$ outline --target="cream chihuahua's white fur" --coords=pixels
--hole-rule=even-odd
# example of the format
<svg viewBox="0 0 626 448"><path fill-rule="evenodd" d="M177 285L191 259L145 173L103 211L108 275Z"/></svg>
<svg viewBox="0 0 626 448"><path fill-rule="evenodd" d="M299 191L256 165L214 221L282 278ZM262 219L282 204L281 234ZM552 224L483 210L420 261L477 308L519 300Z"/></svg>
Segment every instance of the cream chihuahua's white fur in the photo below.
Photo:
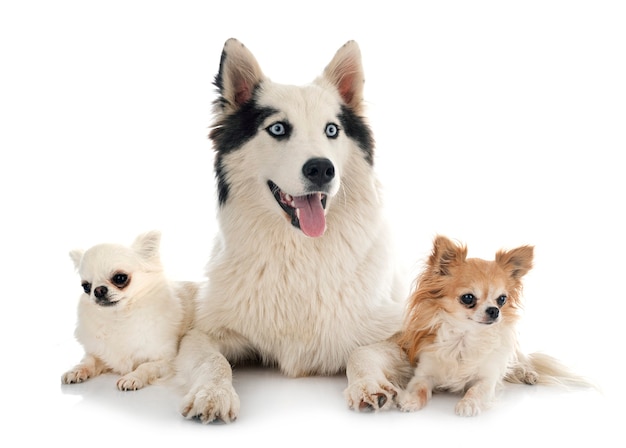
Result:
<svg viewBox="0 0 626 448"><path fill-rule="evenodd" d="M252 53L237 40L229 39L224 46L219 72L214 80L220 96L215 103L215 119L210 136L214 146L219 205L217 216L220 229L207 268L207 285L199 294L198 316L193 329L183 338L176 366L184 392L180 411L186 418L196 418L205 423L218 419L229 423L239 415L240 401L232 383L231 364L253 359L278 367L283 373L292 377L343 372L354 348L387 339L400 329L406 293L397 278L382 208L379 185L373 169L373 136L363 116L363 74L359 47L353 40L340 48L320 76L307 86L278 85L264 75Z"/></svg>
<svg viewBox="0 0 626 448"><path fill-rule="evenodd" d="M455 409L457 415L473 417L492 404L497 390L503 380L533 384L538 383L589 386L586 380L570 372L554 358L541 354L523 355L519 347L517 327L521 303L522 277L532 268L533 246L524 246L510 250L497 252L494 261L467 257L467 248L456 244L445 237L439 236L435 239L432 253L411 297L403 331L397 342L407 352L410 361L417 363L413 377L398 397L398 406L406 412L423 408L431 398L433 391L441 390L464 394Z"/></svg>
<svg viewBox="0 0 626 448"><path fill-rule="evenodd" d="M84 292L79 298L77 326L74 335L86 353L81 362L61 377L64 384L79 383L106 372L112 372L122 375L117 382L119 390L135 390L171 375L173 361L176 355L181 337L191 324L197 285L190 282L170 282L164 273L159 254L160 232L153 231L138 236L130 247L117 244L98 244L85 251L74 250L69 253L79 274Z"/></svg>

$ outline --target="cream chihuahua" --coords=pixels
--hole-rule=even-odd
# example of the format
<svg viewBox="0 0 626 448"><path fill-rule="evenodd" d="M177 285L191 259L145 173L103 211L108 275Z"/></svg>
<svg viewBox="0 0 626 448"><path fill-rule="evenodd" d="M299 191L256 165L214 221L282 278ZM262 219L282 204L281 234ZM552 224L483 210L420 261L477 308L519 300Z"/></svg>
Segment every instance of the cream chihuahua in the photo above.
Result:
<svg viewBox="0 0 626 448"><path fill-rule="evenodd" d="M165 276L159 253L161 234L157 231L152 231L138 236L130 247L116 244L99 244L85 251L74 250L69 253L80 276L83 293L79 298L77 326L74 335L84 348L85 354L81 362L62 376L63 384L79 383L106 372L112 372L122 375L116 383L119 390L136 390L170 375L181 337L192 322L197 284L190 282L170 282Z"/></svg>

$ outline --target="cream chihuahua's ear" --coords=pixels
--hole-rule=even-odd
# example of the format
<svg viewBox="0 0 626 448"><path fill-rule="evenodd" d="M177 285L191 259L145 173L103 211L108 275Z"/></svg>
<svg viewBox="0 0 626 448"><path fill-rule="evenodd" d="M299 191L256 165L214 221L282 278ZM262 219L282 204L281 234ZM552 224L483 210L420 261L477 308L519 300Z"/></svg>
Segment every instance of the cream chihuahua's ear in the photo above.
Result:
<svg viewBox="0 0 626 448"><path fill-rule="evenodd" d="M76 249L69 252L69 255L74 264L76 270L78 270L84 253L84 250L80 249Z"/></svg>
<svg viewBox="0 0 626 448"><path fill-rule="evenodd" d="M220 93L220 97L216 103L221 108L222 112L229 113L234 112L251 99L255 88L265 77L257 61L253 55L242 43L232 37L226 41L222 53L219 71L215 78L214 83Z"/></svg>
<svg viewBox="0 0 626 448"><path fill-rule="evenodd" d="M428 264L435 273L441 275L449 275L451 267L457 266L465 261L467 256L467 248L468 247L456 244L451 240L444 236L438 235L434 240L432 252L429 258Z"/></svg>
<svg viewBox="0 0 626 448"><path fill-rule="evenodd" d="M534 247L526 245L507 251L501 250L496 253L495 262L508 272L511 277L515 279L519 279L529 272L533 265L533 259Z"/></svg>
<svg viewBox="0 0 626 448"><path fill-rule="evenodd" d="M359 114L362 108L364 77L360 49L356 41L349 41L338 50L333 58L324 70L323 75L331 84L335 85L346 105Z"/></svg>
<svg viewBox="0 0 626 448"><path fill-rule="evenodd" d="M159 251L161 238L161 234L158 230L154 230L142 234L137 236L132 246L135 251L143 258L147 260L153 259L159 257Z"/></svg>

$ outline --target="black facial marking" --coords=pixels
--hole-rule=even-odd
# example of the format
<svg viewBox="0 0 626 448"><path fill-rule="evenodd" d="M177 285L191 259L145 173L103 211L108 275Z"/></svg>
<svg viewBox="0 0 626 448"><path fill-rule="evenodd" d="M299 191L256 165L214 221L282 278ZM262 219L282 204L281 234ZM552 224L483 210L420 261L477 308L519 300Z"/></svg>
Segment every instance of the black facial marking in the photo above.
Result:
<svg viewBox="0 0 626 448"><path fill-rule="evenodd" d="M373 165L374 147L374 139L370 128L363 118L356 115L353 110L342 104L341 108L341 112L338 117L345 132L348 137L356 141L363 152L366 160L370 165Z"/></svg>
<svg viewBox="0 0 626 448"><path fill-rule="evenodd" d="M265 119L278 111L268 107L259 107L254 97L246 103L234 113L226 116L213 127L208 137L212 140L217 155L214 164L215 173L218 184L218 195L219 205L223 205L227 201L229 190L228 184L226 180L226 174L223 162L223 156L239 148L255 136L258 132Z"/></svg>

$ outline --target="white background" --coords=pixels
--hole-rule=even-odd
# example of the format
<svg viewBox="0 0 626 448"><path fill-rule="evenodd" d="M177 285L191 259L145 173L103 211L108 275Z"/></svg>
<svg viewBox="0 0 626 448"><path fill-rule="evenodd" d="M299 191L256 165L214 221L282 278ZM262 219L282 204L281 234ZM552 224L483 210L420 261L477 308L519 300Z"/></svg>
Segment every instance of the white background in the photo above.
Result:
<svg viewBox="0 0 626 448"><path fill-rule="evenodd" d="M13 446L30 446L36 440L70 446L126 446L132 443L295 446L407 444L421 446L543 446L572 443L624 447L622 372L624 349L624 215L626 123L626 16L623 1L544 1L388 2L168 2L4 1L0 6L0 252L2 289L1 368L3 414L0 437L13 440ZM173 278L201 278L216 228L212 152L207 136L215 76L224 40L235 36L254 53L266 75L278 82L303 85L318 75L343 43L354 38L361 46L366 79L365 96L377 144L376 166L384 186L389 215L406 269L417 273L437 232L468 243L470 256L492 258L496 250L528 243L536 246L535 269L526 277L524 322L520 330L524 347L549 353L598 381L604 393L507 386L495 408L474 419L454 416L455 397L436 395L429 407L417 413L360 414L348 410L342 396L344 377L288 379L270 370L235 370L235 383L243 405L237 423L205 426L179 416L177 395L157 386L133 393L117 392L112 375L71 387L61 387L59 376L83 355L73 336L79 281L68 255L69 250L106 241L130 243L140 231L161 229L163 261Z"/></svg>

